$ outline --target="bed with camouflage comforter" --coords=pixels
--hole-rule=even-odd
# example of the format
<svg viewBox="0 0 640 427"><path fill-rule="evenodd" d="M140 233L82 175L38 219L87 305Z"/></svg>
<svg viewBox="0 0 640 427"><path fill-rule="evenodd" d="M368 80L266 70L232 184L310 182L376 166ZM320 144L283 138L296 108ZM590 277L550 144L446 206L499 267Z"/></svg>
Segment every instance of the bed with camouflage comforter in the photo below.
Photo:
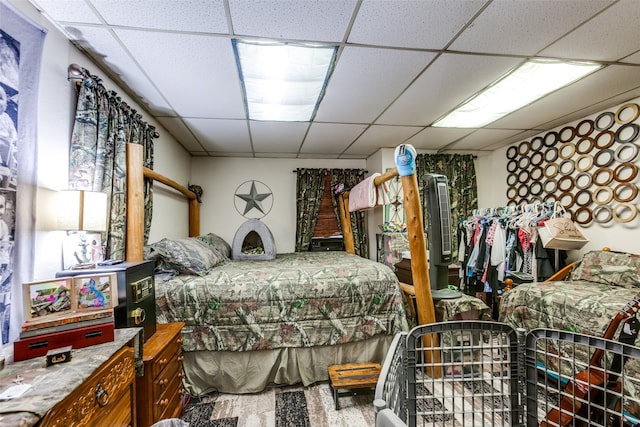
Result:
<svg viewBox="0 0 640 427"><path fill-rule="evenodd" d="M344 252L301 252L277 255L274 260L249 260L221 262L199 274L156 275L157 320L161 323L185 322L182 333L187 387L194 394L202 394L214 390L235 393L250 393L260 391L270 383L284 384L309 383L327 379L327 365L382 360L394 335L408 328L402 296L395 273L386 265ZM191 250L190 255L181 258L190 261L196 257Z"/></svg>
<svg viewBox="0 0 640 427"><path fill-rule="evenodd" d="M629 304L640 301L640 256L612 251L592 251L585 254L574 266L564 280L522 284L505 293L500 301L499 319L515 328L523 328L527 331L537 328L545 328L568 331L601 337L615 316L627 308ZM571 365L565 356L571 353L571 348L546 348L547 355L546 360L538 360L539 364L554 372L559 372L564 378L572 378L577 367ZM591 355L581 350L575 350L575 357L584 366L590 362ZM635 360L627 364L625 369L635 372L640 372L640 367ZM626 389L629 394L640 398L640 390L630 384ZM624 322L621 322L611 340L617 341ZM640 336L634 345L640 346Z"/></svg>
<svg viewBox="0 0 640 427"><path fill-rule="evenodd" d="M602 336L613 317L640 293L640 256L612 251L590 251L578 260L567 277L561 281L532 283L519 285L504 294L501 300L499 309L500 315L499 319L515 328L521 327L528 331L540 327L570 331L597 336Z"/></svg>

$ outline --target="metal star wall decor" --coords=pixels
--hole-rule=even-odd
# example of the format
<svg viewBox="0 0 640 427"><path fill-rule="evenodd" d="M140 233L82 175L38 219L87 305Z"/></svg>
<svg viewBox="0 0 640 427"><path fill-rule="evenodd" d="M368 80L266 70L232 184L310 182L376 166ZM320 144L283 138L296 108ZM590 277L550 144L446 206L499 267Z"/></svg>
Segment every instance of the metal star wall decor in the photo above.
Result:
<svg viewBox="0 0 640 427"><path fill-rule="evenodd" d="M253 180L244 182L238 186L235 192L234 203L236 209L244 218L254 218L258 219L267 215L272 208L273 202L272 192L268 186L259 181ZM244 201L244 206L241 205Z"/></svg>

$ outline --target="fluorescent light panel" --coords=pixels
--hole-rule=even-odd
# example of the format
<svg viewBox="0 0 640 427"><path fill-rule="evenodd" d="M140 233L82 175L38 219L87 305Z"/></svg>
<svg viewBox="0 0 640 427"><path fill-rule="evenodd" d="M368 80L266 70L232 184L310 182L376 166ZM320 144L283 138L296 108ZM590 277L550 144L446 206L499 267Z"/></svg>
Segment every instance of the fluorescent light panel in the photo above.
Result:
<svg viewBox="0 0 640 427"><path fill-rule="evenodd" d="M245 92L249 118L253 120L274 121L308 121L313 118L322 95L338 48L334 46L313 46L273 43L252 43L234 40L234 49Z"/></svg>
<svg viewBox="0 0 640 427"><path fill-rule="evenodd" d="M479 128L527 105L547 94L578 80L598 69L601 65L592 63L566 62L547 60L529 60L504 77L500 79L484 90L475 95L460 106L433 124L434 127L474 128Z"/></svg>

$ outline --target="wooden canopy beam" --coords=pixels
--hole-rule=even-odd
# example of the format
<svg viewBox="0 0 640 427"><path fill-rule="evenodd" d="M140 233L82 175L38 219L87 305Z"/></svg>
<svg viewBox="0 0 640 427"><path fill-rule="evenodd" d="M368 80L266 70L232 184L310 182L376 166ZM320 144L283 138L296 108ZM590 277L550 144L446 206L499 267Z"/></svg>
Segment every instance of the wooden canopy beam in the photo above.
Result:
<svg viewBox="0 0 640 427"><path fill-rule="evenodd" d="M125 257L127 261L143 261L144 239L144 178L160 182L182 193L189 201L189 236L193 237L200 235L200 207L196 194L180 184L148 168L143 166L143 148L141 144L126 144L127 170L127 216L126 229L127 236L125 250Z"/></svg>

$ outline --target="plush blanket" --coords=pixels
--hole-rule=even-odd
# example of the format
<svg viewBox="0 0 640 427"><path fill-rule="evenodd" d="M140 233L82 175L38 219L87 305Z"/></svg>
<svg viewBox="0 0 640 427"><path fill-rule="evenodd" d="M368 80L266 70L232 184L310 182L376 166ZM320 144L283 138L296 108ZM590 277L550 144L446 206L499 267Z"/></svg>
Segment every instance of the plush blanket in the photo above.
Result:
<svg viewBox="0 0 640 427"><path fill-rule="evenodd" d="M362 341L374 336L391 335L408 328L397 279L391 269L385 265L344 252L304 252L277 255L276 259L264 261L235 261L217 266L204 275L182 275L166 278L156 277L157 318L159 322L185 321L186 326L183 330L184 350L247 351L295 347L324 346Z"/></svg>

